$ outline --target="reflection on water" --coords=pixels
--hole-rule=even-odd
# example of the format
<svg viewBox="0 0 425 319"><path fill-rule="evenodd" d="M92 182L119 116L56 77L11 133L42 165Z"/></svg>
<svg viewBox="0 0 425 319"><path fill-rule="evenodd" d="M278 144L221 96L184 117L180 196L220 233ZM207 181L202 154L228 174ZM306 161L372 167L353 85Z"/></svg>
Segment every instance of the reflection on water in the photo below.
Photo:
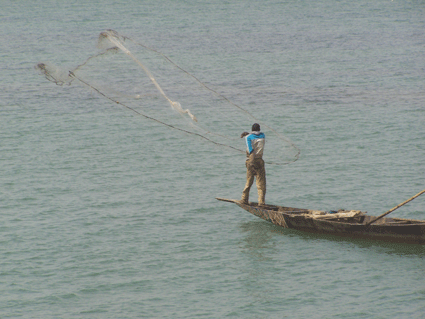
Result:
<svg viewBox="0 0 425 319"><path fill-rule="evenodd" d="M241 252L246 256L245 263L240 271L243 276L243 286L247 295L249 296L252 305L268 303L273 299L276 292L271 281L272 275L275 270L273 266L275 261L273 257L279 252L276 248L276 241L273 232L273 225L259 221L253 221L240 224L240 228L245 235L240 243Z"/></svg>
<svg viewBox="0 0 425 319"><path fill-rule="evenodd" d="M342 237L336 235L311 233L290 229L286 229L261 220L257 221L252 221L241 224L242 231L249 234L244 240L243 251L259 260L264 260L271 259L268 253L272 253L276 243L273 239L274 234L290 238L295 238L309 243L321 241L324 245L327 243L337 243L345 247L354 246L358 248L365 249L379 253L393 254L403 256L411 255L425 257L425 245L413 244L394 243L381 240L374 240L359 238Z"/></svg>
<svg viewBox="0 0 425 319"><path fill-rule="evenodd" d="M253 221L239 225L243 232L248 234L243 240L241 247L242 251L253 257L258 261L264 261L272 259L269 255L273 253L273 248L275 247L275 243L272 241L273 233L272 233L274 226L263 222Z"/></svg>

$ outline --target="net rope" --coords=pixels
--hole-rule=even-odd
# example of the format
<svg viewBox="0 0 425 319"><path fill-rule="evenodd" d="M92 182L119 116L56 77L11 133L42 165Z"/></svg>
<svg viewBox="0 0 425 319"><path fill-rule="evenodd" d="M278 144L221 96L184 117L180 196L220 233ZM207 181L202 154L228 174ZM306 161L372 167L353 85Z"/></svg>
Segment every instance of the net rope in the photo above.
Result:
<svg viewBox="0 0 425 319"><path fill-rule="evenodd" d="M38 63L35 68L50 81L60 86L69 85L75 80L107 99L133 112L138 115L172 129L191 135L196 136L217 146L223 147L244 154L246 149L234 146L242 144L238 135L232 133L213 131L205 126L206 119L219 114L221 119L225 119L235 127L241 126L236 120L235 112L242 112L250 121L260 123L262 128L271 131L281 143L289 145L295 152L291 160L286 161L280 160L265 160L266 164L284 165L292 163L298 160L300 155L300 149L293 143L278 132L245 109L214 89L205 84L201 80L178 65L166 55L129 37L121 35L115 31L109 29L100 33L98 40L98 48L103 51L89 57L82 63L70 71L66 71L49 63ZM125 103L119 98L110 96L114 95L124 96L119 90L113 89L107 90L80 75L86 67L101 58L121 51L142 69L156 89L157 94L153 93L131 95L131 99L139 99L143 97L155 98L160 95L170 104L171 108L179 114L188 128L181 127L165 121L155 116L148 115L145 111L141 111L136 107L132 107ZM211 95L207 96L201 91L191 89L191 96L195 95L197 105L202 103L202 109L198 107L198 112L202 110L202 124L189 108L183 109L180 103L171 99L165 92L156 79L157 75L153 72L132 53L124 44L126 40L158 56L169 65L197 83L201 90L206 90ZM182 92L188 91L178 80L171 83ZM162 82L173 81L172 77L165 77ZM233 108L229 116L226 112ZM268 152L277 153L275 149ZM146 88L147 82L142 86ZM108 69L109 73L114 71ZM220 107L216 105L225 105ZM232 140L232 143L226 142Z"/></svg>

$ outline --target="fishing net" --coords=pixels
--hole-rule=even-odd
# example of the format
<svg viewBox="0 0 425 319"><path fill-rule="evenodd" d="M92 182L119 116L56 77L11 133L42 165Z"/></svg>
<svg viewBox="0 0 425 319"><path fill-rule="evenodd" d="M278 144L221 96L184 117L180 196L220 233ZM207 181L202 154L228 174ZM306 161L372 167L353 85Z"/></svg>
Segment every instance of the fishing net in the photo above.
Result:
<svg viewBox="0 0 425 319"><path fill-rule="evenodd" d="M50 63L39 63L34 67L49 80L61 86L79 83L118 105L131 111L145 119L200 139L206 142L239 154L245 154L245 143L240 137L241 133L249 130L253 123L260 123L262 131L266 134L266 148L264 159L266 163L280 165L292 163L299 158L300 150L290 141L281 134L243 108L201 81L196 77L179 66L164 54L132 39L121 35L114 30L107 30L99 34L98 45L99 53L92 56L72 70L65 70Z"/></svg>

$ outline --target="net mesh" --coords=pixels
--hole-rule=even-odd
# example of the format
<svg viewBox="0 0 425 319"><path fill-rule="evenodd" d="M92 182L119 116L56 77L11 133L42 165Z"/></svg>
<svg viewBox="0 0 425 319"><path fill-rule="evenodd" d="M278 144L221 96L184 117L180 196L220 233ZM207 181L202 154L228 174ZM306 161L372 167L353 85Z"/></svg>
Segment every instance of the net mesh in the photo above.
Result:
<svg viewBox="0 0 425 319"><path fill-rule="evenodd" d="M92 56L72 70L65 70L50 63L39 63L34 67L48 80L60 85L70 85L75 82L80 83L113 102L147 119L176 130L184 132L190 135L199 137L203 140L236 152L245 154L245 146L239 135L244 131L248 131L254 122L260 123L262 130L266 135L266 148L264 159L266 163L281 165L292 163L299 158L300 150L288 139L242 107L199 80L199 79L176 64L166 55L128 37L124 36L113 30L107 30L99 34L97 46L101 52ZM168 103L169 108L165 107Z"/></svg>

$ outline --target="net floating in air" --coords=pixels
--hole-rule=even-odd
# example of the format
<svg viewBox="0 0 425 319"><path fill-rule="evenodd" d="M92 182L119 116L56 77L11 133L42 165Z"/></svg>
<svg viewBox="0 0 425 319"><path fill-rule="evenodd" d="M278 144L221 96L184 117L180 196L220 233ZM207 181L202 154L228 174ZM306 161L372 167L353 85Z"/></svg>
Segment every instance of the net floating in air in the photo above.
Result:
<svg viewBox="0 0 425 319"><path fill-rule="evenodd" d="M238 154L245 154L245 148L244 141L240 139L240 133L250 128L254 122L260 123L262 131L266 134L266 148L264 159L266 163L280 165L288 164L296 161L299 157L300 151L293 143L250 112L208 86L193 75L172 61L169 57L158 51L124 36L113 30L107 30L100 33L97 46L100 52L90 56L82 63L71 70L65 70L50 63L39 63L35 67L48 80L62 86L77 82L89 88L98 94L144 118L173 129L201 139Z"/></svg>

